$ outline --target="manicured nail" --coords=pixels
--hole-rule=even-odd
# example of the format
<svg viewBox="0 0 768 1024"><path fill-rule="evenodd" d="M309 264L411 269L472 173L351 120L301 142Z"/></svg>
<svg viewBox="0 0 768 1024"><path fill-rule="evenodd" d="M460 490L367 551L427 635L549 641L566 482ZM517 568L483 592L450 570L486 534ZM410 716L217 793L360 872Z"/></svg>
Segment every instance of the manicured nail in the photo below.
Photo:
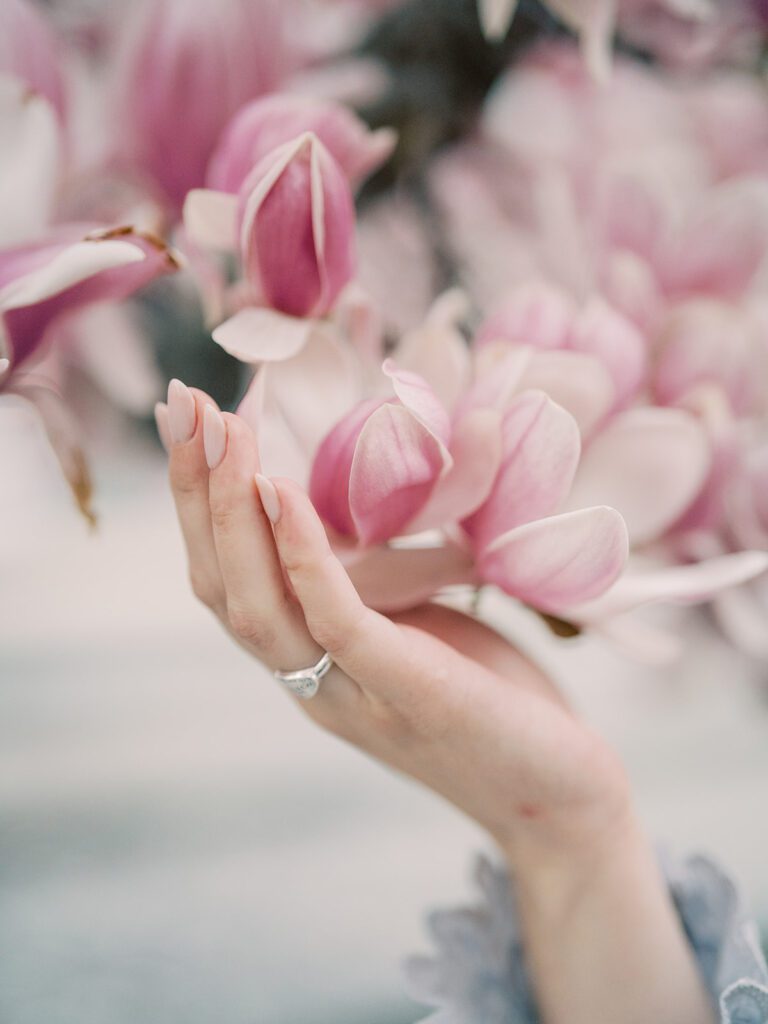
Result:
<svg viewBox="0 0 768 1024"><path fill-rule="evenodd" d="M281 514L281 508L279 496L273 483L266 477L260 474L256 474L255 479L264 511L272 523L275 524L279 521Z"/></svg>
<svg viewBox="0 0 768 1024"><path fill-rule="evenodd" d="M168 406L162 402L158 402L155 406L154 411L157 430L159 438L167 454L172 444L172 439L170 434Z"/></svg>
<svg viewBox="0 0 768 1024"><path fill-rule="evenodd" d="M206 405L204 410L203 433L204 447L206 459L209 469L213 470L220 464L225 454L227 439L226 425L218 411L211 405Z"/></svg>
<svg viewBox="0 0 768 1024"><path fill-rule="evenodd" d="M196 422L196 411L194 398L188 388L179 379L172 379L169 385L168 392L168 423L170 435L174 444L183 444L188 442L194 434Z"/></svg>

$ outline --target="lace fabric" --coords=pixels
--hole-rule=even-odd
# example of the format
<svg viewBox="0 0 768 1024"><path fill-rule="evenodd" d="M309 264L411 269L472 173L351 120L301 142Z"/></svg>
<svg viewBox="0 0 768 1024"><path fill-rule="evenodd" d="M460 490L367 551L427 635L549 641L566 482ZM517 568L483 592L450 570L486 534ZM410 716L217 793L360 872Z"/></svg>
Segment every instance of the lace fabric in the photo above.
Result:
<svg viewBox="0 0 768 1024"><path fill-rule="evenodd" d="M427 924L437 950L433 957L411 957L405 966L411 996L436 1010L421 1024L540 1024L526 970L518 926L514 888L505 869L480 856L474 874L483 899L476 907L432 912ZM721 1024L768 1024L768 971L760 946L757 928L744 911L734 883L712 860L698 855L679 862L663 855L662 864L671 894L713 1000L720 1007Z"/></svg>

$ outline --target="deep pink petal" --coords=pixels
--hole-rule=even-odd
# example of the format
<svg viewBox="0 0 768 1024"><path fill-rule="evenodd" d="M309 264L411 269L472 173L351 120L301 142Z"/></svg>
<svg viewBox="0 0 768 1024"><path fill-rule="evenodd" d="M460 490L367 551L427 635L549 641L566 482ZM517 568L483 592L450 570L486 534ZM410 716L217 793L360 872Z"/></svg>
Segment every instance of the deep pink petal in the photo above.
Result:
<svg viewBox="0 0 768 1024"><path fill-rule="evenodd" d="M331 430L319 445L311 470L309 495L319 515L341 535L356 536L357 528L350 506L350 478L358 440L367 421L383 403L375 399L361 402Z"/></svg>
<svg viewBox="0 0 768 1024"><path fill-rule="evenodd" d="M374 412L366 421L359 435L349 475L349 510L359 538L364 545L374 544L397 536L423 507L441 475L450 468L443 444L404 406L386 403Z"/></svg>
<svg viewBox="0 0 768 1024"><path fill-rule="evenodd" d="M31 247L0 257L0 308L10 344L14 367L26 359L43 343L47 329L59 316L95 302L125 298L159 276L175 271L178 267L174 257L164 245L155 239L126 228L90 234L85 240L64 246L55 241L50 244Z"/></svg>
<svg viewBox="0 0 768 1024"><path fill-rule="evenodd" d="M478 564L482 578L538 609L555 613L573 604L594 598L606 591L616 580L624 568L628 552L628 540L624 521L615 510L605 507L596 507L538 520L516 528L498 538L483 554Z"/></svg>

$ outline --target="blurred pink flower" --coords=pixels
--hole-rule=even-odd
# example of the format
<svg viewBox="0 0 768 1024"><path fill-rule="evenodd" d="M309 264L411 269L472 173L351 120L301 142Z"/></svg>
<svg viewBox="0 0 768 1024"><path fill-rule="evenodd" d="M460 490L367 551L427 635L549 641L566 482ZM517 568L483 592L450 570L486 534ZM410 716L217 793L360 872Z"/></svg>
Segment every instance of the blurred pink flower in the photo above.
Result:
<svg viewBox="0 0 768 1024"><path fill-rule="evenodd" d="M290 7L280 0L198 0L154 0L131 6L131 20L124 34L126 44L117 64L115 120L117 158L140 170L161 189L174 212L180 210L188 190L203 185L207 166L224 125L246 101L272 90L295 69L298 58L292 47L288 22Z"/></svg>
<svg viewBox="0 0 768 1024"><path fill-rule="evenodd" d="M3 0L0 10L0 74L10 74L24 82L27 88L45 97L62 118L66 105L60 46L53 29L40 9L28 0Z"/></svg>
<svg viewBox="0 0 768 1024"><path fill-rule="evenodd" d="M185 205L184 222L192 243L228 249L238 243L243 276L238 297L239 311L215 329L212 337L230 353L247 362L290 357L305 343L312 319L324 317L332 310L343 288L350 282L355 270L355 214L349 183L338 164L315 134L307 132L269 152L244 181L238 197L211 190L192 190Z"/></svg>
<svg viewBox="0 0 768 1024"><path fill-rule="evenodd" d="M174 259L161 242L127 228L88 230L77 224L51 230L47 238L12 249L0 251L0 318L2 322L2 356L5 361L5 381L12 380L19 367L39 351L49 329L60 317L86 305L108 299L123 299L159 276L177 269Z"/></svg>
<svg viewBox="0 0 768 1024"><path fill-rule="evenodd" d="M86 308L107 301L121 300L161 275L177 270L175 259L160 241L127 228L89 230L77 225L68 225L50 230L45 239L0 252L0 396L14 394L32 403L41 418L50 442L83 515L92 523L91 484L77 426L64 403L45 375L35 372L36 362L56 333Z"/></svg>
<svg viewBox="0 0 768 1024"><path fill-rule="evenodd" d="M271 151L306 132L314 133L334 158L353 187L372 172L390 155L396 140L395 132L387 128L372 132L352 111L338 103L290 94L276 94L250 102L236 114L224 131L208 167L207 186L225 192L237 193L254 167Z"/></svg>

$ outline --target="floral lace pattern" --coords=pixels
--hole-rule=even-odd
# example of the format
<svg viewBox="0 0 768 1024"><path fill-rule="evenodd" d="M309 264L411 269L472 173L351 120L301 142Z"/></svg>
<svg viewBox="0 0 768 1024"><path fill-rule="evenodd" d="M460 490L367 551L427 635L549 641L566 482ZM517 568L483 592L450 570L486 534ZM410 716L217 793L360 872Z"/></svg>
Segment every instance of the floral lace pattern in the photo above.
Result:
<svg viewBox="0 0 768 1024"><path fill-rule="evenodd" d="M536 1024L539 1020L527 976L518 928L514 891L506 871L480 856L474 873L482 895L482 903L472 908L436 911L428 917L428 928L438 950L434 957L412 957L405 966L411 996L418 1001L438 1009L421 1024ZM720 1010L721 1024L768 1024L768 968L761 952L756 925L745 914L733 882L710 859L695 855L680 863L663 855L662 864L673 899L707 985Z"/></svg>

